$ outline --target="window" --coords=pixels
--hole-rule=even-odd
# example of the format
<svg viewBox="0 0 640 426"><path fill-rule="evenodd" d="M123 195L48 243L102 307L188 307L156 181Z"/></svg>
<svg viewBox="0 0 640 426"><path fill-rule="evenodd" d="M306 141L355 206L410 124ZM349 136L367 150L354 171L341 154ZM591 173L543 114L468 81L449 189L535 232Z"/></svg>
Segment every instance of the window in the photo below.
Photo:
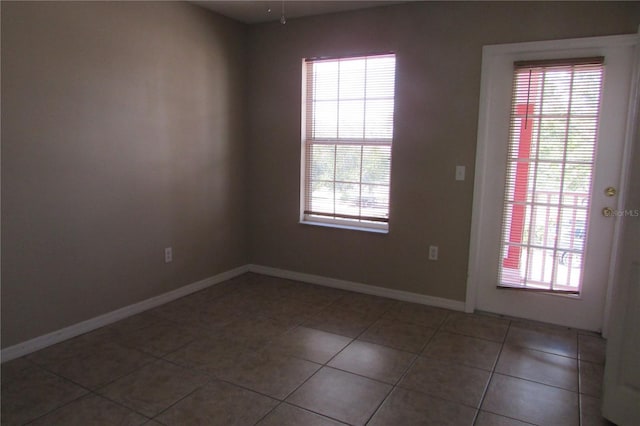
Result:
<svg viewBox="0 0 640 426"><path fill-rule="evenodd" d="M596 142L598 128L603 71L603 57L545 61L516 62L515 66L507 166L507 173L502 231L502 252L500 268L500 286L536 290L570 293L579 293L582 280L584 252L590 204Z"/></svg>
<svg viewBox="0 0 640 426"><path fill-rule="evenodd" d="M303 113L302 186L302 221L362 228L388 230L391 163L391 152L393 133L395 78L395 54L334 59L306 60L304 64L305 81L303 85L305 102Z"/></svg>

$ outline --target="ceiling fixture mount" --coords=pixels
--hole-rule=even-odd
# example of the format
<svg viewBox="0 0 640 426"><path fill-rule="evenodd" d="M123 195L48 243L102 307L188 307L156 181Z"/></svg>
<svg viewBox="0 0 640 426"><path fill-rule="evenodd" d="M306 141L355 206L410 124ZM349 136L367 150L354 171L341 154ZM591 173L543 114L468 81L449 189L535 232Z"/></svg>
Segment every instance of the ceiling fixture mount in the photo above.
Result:
<svg viewBox="0 0 640 426"><path fill-rule="evenodd" d="M284 25L285 23L286 25L285 8L285 4L284 0L282 0L281 7L281 12L280 23Z"/></svg>

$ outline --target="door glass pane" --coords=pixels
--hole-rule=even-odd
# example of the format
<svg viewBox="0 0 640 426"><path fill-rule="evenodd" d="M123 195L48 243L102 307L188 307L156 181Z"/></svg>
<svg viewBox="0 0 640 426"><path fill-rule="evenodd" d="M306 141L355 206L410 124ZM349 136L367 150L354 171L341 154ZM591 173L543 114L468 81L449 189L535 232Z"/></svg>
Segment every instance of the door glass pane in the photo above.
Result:
<svg viewBox="0 0 640 426"><path fill-rule="evenodd" d="M587 64L519 67L515 70L504 202L501 253L499 269L499 286L536 290L580 293L583 268L582 261L587 231L602 80L602 64Z"/></svg>

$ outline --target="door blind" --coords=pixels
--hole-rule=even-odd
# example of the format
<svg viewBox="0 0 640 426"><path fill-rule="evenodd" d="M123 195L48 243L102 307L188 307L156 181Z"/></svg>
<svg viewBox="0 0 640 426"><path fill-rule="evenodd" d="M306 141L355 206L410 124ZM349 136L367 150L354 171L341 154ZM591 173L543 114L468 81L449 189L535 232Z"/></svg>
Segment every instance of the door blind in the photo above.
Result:
<svg viewBox="0 0 640 426"><path fill-rule="evenodd" d="M304 152L303 215L306 220L320 221L325 220L352 223L358 226L386 228L389 217L389 196L391 165L391 149L393 132L395 77L395 54L318 60L306 60L305 65L306 82Z"/></svg>
<svg viewBox="0 0 640 426"><path fill-rule="evenodd" d="M514 68L513 87L501 240L501 252L499 270L499 286L551 292L580 293L582 279L584 253L587 233L603 74L603 57L545 61L516 62Z"/></svg>

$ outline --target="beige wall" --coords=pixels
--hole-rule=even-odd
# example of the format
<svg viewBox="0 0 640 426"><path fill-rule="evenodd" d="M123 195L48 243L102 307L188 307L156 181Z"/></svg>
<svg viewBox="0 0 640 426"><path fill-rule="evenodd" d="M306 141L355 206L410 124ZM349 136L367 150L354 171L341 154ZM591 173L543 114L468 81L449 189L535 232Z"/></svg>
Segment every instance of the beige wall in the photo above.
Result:
<svg viewBox="0 0 640 426"><path fill-rule="evenodd" d="M2 344L3 348L177 288L246 263L245 130L244 82L245 27L190 4L157 2L16 3L2 1ZM174 263L163 263L163 247L174 248Z"/></svg>
<svg viewBox="0 0 640 426"><path fill-rule="evenodd" d="M249 77L250 113L248 145L250 172L250 259L252 263L349 280L457 300L465 299L479 97L482 45L491 44L627 33L635 33L640 22L640 4L603 2L575 3L536 2L532 3L443 3L425 2L297 20L291 19L285 26L275 23L252 27L249 32L250 73ZM358 54L392 51L397 53L397 87L395 133L392 168L390 231L388 235L299 225L301 59L305 57ZM440 261L427 262L427 249L430 244L440 245ZM467 181L454 182L455 164L467 165Z"/></svg>

